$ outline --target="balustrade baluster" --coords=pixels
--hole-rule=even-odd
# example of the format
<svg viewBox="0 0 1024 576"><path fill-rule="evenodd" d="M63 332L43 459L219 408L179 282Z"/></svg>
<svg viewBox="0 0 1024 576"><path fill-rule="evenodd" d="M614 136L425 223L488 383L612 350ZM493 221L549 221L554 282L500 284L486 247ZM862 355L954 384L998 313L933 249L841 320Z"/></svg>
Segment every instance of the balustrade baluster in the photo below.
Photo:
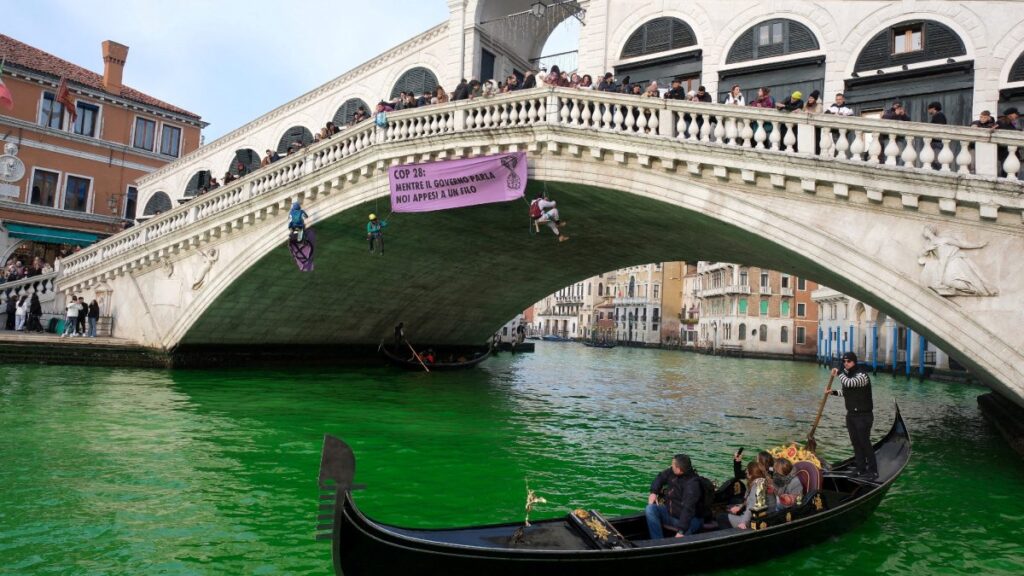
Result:
<svg viewBox="0 0 1024 576"><path fill-rule="evenodd" d="M888 136L889 139L885 147L885 153L886 157L885 164L888 165L893 166L897 165L897 157L899 156L900 152L899 146L897 142L897 136L893 133L889 133Z"/></svg>
<svg viewBox="0 0 1024 576"><path fill-rule="evenodd" d="M651 134L657 135L660 124L659 115L659 111L656 109L651 109L649 113L650 115L649 119L647 122L648 127Z"/></svg>
<svg viewBox="0 0 1024 576"><path fill-rule="evenodd" d="M951 171L951 166L955 158L951 148L950 141L949 139L942 139L942 148L938 156L938 160L940 164L940 172L947 172Z"/></svg>
<svg viewBox="0 0 1024 576"><path fill-rule="evenodd" d="M631 105L626 107L624 122L625 131L629 132L633 132L636 125L636 121L635 116L637 112L637 108Z"/></svg>
<svg viewBox="0 0 1024 576"><path fill-rule="evenodd" d="M493 119L491 111L491 106L485 106L484 108L485 112L484 113L482 127L487 128L492 127Z"/></svg>
<svg viewBox="0 0 1024 576"><path fill-rule="evenodd" d="M703 122L698 127L701 142L708 143L711 141L712 127L712 122L714 121L714 117L707 115L702 115Z"/></svg>
<svg viewBox="0 0 1024 576"><path fill-rule="evenodd" d="M1002 168L1006 174L1006 178L1012 180L1018 180L1021 167L1021 163L1017 156L1018 146L1007 146L1007 156L1003 163Z"/></svg>
<svg viewBox="0 0 1024 576"><path fill-rule="evenodd" d="M848 159L849 142L846 128L841 128L839 131L839 135L836 144L837 158L844 160Z"/></svg>
<svg viewBox="0 0 1024 576"><path fill-rule="evenodd" d="M622 106L619 104L614 105L613 124L612 129L616 131L622 130L621 129L624 121L624 117L622 111Z"/></svg>
<svg viewBox="0 0 1024 576"><path fill-rule="evenodd" d="M601 128L608 130L612 129L612 125L613 117L611 110L612 110L611 106L606 104L599 105L603 108Z"/></svg>
<svg viewBox="0 0 1024 576"><path fill-rule="evenodd" d="M696 130L691 134L688 130L688 126L685 120L686 116L682 111L674 111L676 122L676 129L677 139L682 140L687 139L692 140L696 140Z"/></svg>
<svg viewBox="0 0 1024 576"><path fill-rule="evenodd" d="M561 124L567 124L570 117L570 110L569 99L561 97L558 100L560 104L559 111L559 116Z"/></svg>
<svg viewBox="0 0 1024 576"><path fill-rule="evenodd" d="M648 124L647 120L647 116L648 112L641 107L637 107L638 114L636 120L636 127L638 133L647 133Z"/></svg>
<svg viewBox="0 0 1024 576"><path fill-rule="evenodd" d="M726 125L726 132L725 136L727 140L727 144L733 146L737 145L738 132L736 124L736 119L732 117L725 119Z"/></svg>
<svg viewBox="0 0 1024 576"><path fill-rule="evenodd" d="M753 146L753 136L754 134L748 119L742 118L739 121L741 127L739 131L740 141L741 146Z"/></svg>
<svg viewBox="0 0 1024 576"><path fill-rule="evenodd" d="M570 114L571 124L575 126L579 124L580 114L579 99L573 97L572 102L571 110Z"/></svg>
<svg viewBox="0 0 1024 576"><path fill-rule="evenodd" d="M755 147L758 149L765 149L765 142L768 137L768 135L764 128L765 121L757 121L757 127L753 134L753 136L755 143Z"/></svg>
<svg viewBox="0 0 1024 576"><path fill-rule="evenodd" d="M863 130L857 130L855 133L854 138L849 148L850 156L850 160L858 162L863 160L863 154L866 148L866 144L864 140L864 134Z"/></svg>
<svg viewBox="0 0 1024 576"><path fill-rule="evenodd" d="M725 139L728 132L726 126L727 120L721 117L717 117L717 122L715 122L713 130L714 137L714 141L719 144L725 144ZM710 124L712 117L709 115L702 115L704 119L704 125L707 126ZM702 134L703 132L703 126L702 128Z"/></svg>
<svg viewBox="0 0 1024 576"><path fill-rule="evenodd" d="M973 161L973 159L968 142L961 140L960 143L960 151L956 158L956 162L958 166L958 172L962 174L970 174Z"/></svg>
<svg viewBox="0 0 1024 576"><path fill-rule="evenodd" d="M581 117L583 126L589 129L593 127L591 121L593 116L591 111L592 105L590 102L584 100L581 112Z"/></svg>
<svg viewBox="0 0 1024 576"><path fill-rule="evenodd" d="M907 136L904 148L900 156L905 167L916 167L916 163L918 156L917 152L915 149L915 137L911 136Z"/></svg>

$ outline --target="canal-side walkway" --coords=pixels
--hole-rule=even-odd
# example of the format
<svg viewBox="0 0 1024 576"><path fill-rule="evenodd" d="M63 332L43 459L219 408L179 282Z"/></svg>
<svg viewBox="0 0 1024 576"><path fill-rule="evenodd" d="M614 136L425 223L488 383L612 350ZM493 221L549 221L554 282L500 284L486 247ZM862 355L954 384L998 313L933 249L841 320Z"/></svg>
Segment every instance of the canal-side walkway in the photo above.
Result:
<svg viewBox="0 0 1024 576"><path fill-rule="evenodd" d="M162 368L169 366L169 356L162 350L142 346L130 340L107 337L64 337L51 333L29 333L9 331L0 331L0 363L92 365Z"/></svg>

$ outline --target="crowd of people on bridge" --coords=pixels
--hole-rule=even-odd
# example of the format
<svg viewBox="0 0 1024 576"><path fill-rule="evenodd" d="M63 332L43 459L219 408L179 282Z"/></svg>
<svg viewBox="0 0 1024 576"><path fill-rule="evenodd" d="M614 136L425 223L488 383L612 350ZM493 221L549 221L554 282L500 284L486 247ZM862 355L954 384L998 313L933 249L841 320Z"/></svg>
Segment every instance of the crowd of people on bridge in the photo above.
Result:
<svg viewBox="0 0 1024 576"><path fill-rule="evenodd" d="M7 282L13 282L49 273L53 271L53 267L38 256L34 257L31 264L26 266L17 256L12 256L7 261L5 265L0 271L0 284Z"/></svg>

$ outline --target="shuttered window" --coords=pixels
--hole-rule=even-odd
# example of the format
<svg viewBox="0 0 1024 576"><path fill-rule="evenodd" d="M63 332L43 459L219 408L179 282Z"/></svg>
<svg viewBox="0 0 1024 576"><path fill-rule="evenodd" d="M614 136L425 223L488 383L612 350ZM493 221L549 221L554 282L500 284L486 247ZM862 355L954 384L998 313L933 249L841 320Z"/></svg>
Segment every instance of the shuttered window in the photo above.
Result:
<svg viewBox="0 0 1024 576"><path fill-rule="evenodd" d="M280 154L286 154L290 145L294 142L301 142L303 146L308 146L313 140L312 133L306 128L302 126L295 126L286 131L280 140L276 151Z"/></svg>
<svg viewBox="0 0 1024 576"><path fill-rule="evenodd" d="M407 71L401 76L395 84L391 92L391 98L395 98L402 92L411 92L418 97L425 92L434 92L438 84L437 78L432 71L422 67L418 67Z"/></svg>
<svg viewBox="0 0 1024 576"><path fill-rule="evenodd" d="M900 65L937 60L967 55L965 45L958 35L949 27L934 21L905 21L881 31L870 39L857 57L855 71L872 71ZM915 40L915 30L919 32ZM896 50L898 43L900 52Z"/></svg>
<svg viewBox="0 0 1024 576"><path fill-rule="evenodd" d="M370 108L365 102L358 98L354 98L346 101L338 108L332 120L335 126L339 127L343 127L352 122L353 114L357 111L359 107L362 107L368 117L371 116Z"/></svg>
<svg viewBox="0 0 1024 576"><path fill-rule="evenodd" d="M1024 81L1024 52L1017 59L1011 69L1008 80L1010 82Z"/></svg>
<svg viewBox="0 0 1024 576"><path fill-rule="evenodd" d="M626 42L620 57L624 59L673 50L695 45L696 37L691 27L680 19L668 17L664 17L649 21L635 31Z"/></svg>
<svg viewBox="0 0 1024 576"><path fill-rule="evenodd" d="M816 50L820 47L816 37L810 29L796 21L784 19L775 19L760 23L749 29L736 40L730 49L727 58L728 64Z"/></svg>
<svg viewBox="0 0 1024 576"><path fill-rule="evenodd" d="M166 193L158 191L148 200L143 213L146 216L150 216L168 211L173 207L170 198Z"/></svg>

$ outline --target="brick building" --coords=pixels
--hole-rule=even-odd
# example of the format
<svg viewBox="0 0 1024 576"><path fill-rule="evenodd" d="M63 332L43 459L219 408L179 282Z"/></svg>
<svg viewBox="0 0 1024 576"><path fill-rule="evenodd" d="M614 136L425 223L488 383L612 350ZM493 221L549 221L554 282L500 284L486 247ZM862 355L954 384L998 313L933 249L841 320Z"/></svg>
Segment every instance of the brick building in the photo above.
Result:
<svg viewBox="0 0 1024 576"><path fill-rule="evenodd" d="M199 116L124 85L121 81L129 47L108 40L102 43L103 74L99 74L28 45L0 33L0 58L4 58L2 80L13 96L14 110L0 107L0 136L10 170L0 172L0 265L13 256L27 264L37 255L51 264L57 256L115 233L142 212L134 185L136 179L192 151L200 146L200 133L205 124ZM60 96L61 79L67 82L68 100ZM67 104L74 105L74 115Z"/></svg>

